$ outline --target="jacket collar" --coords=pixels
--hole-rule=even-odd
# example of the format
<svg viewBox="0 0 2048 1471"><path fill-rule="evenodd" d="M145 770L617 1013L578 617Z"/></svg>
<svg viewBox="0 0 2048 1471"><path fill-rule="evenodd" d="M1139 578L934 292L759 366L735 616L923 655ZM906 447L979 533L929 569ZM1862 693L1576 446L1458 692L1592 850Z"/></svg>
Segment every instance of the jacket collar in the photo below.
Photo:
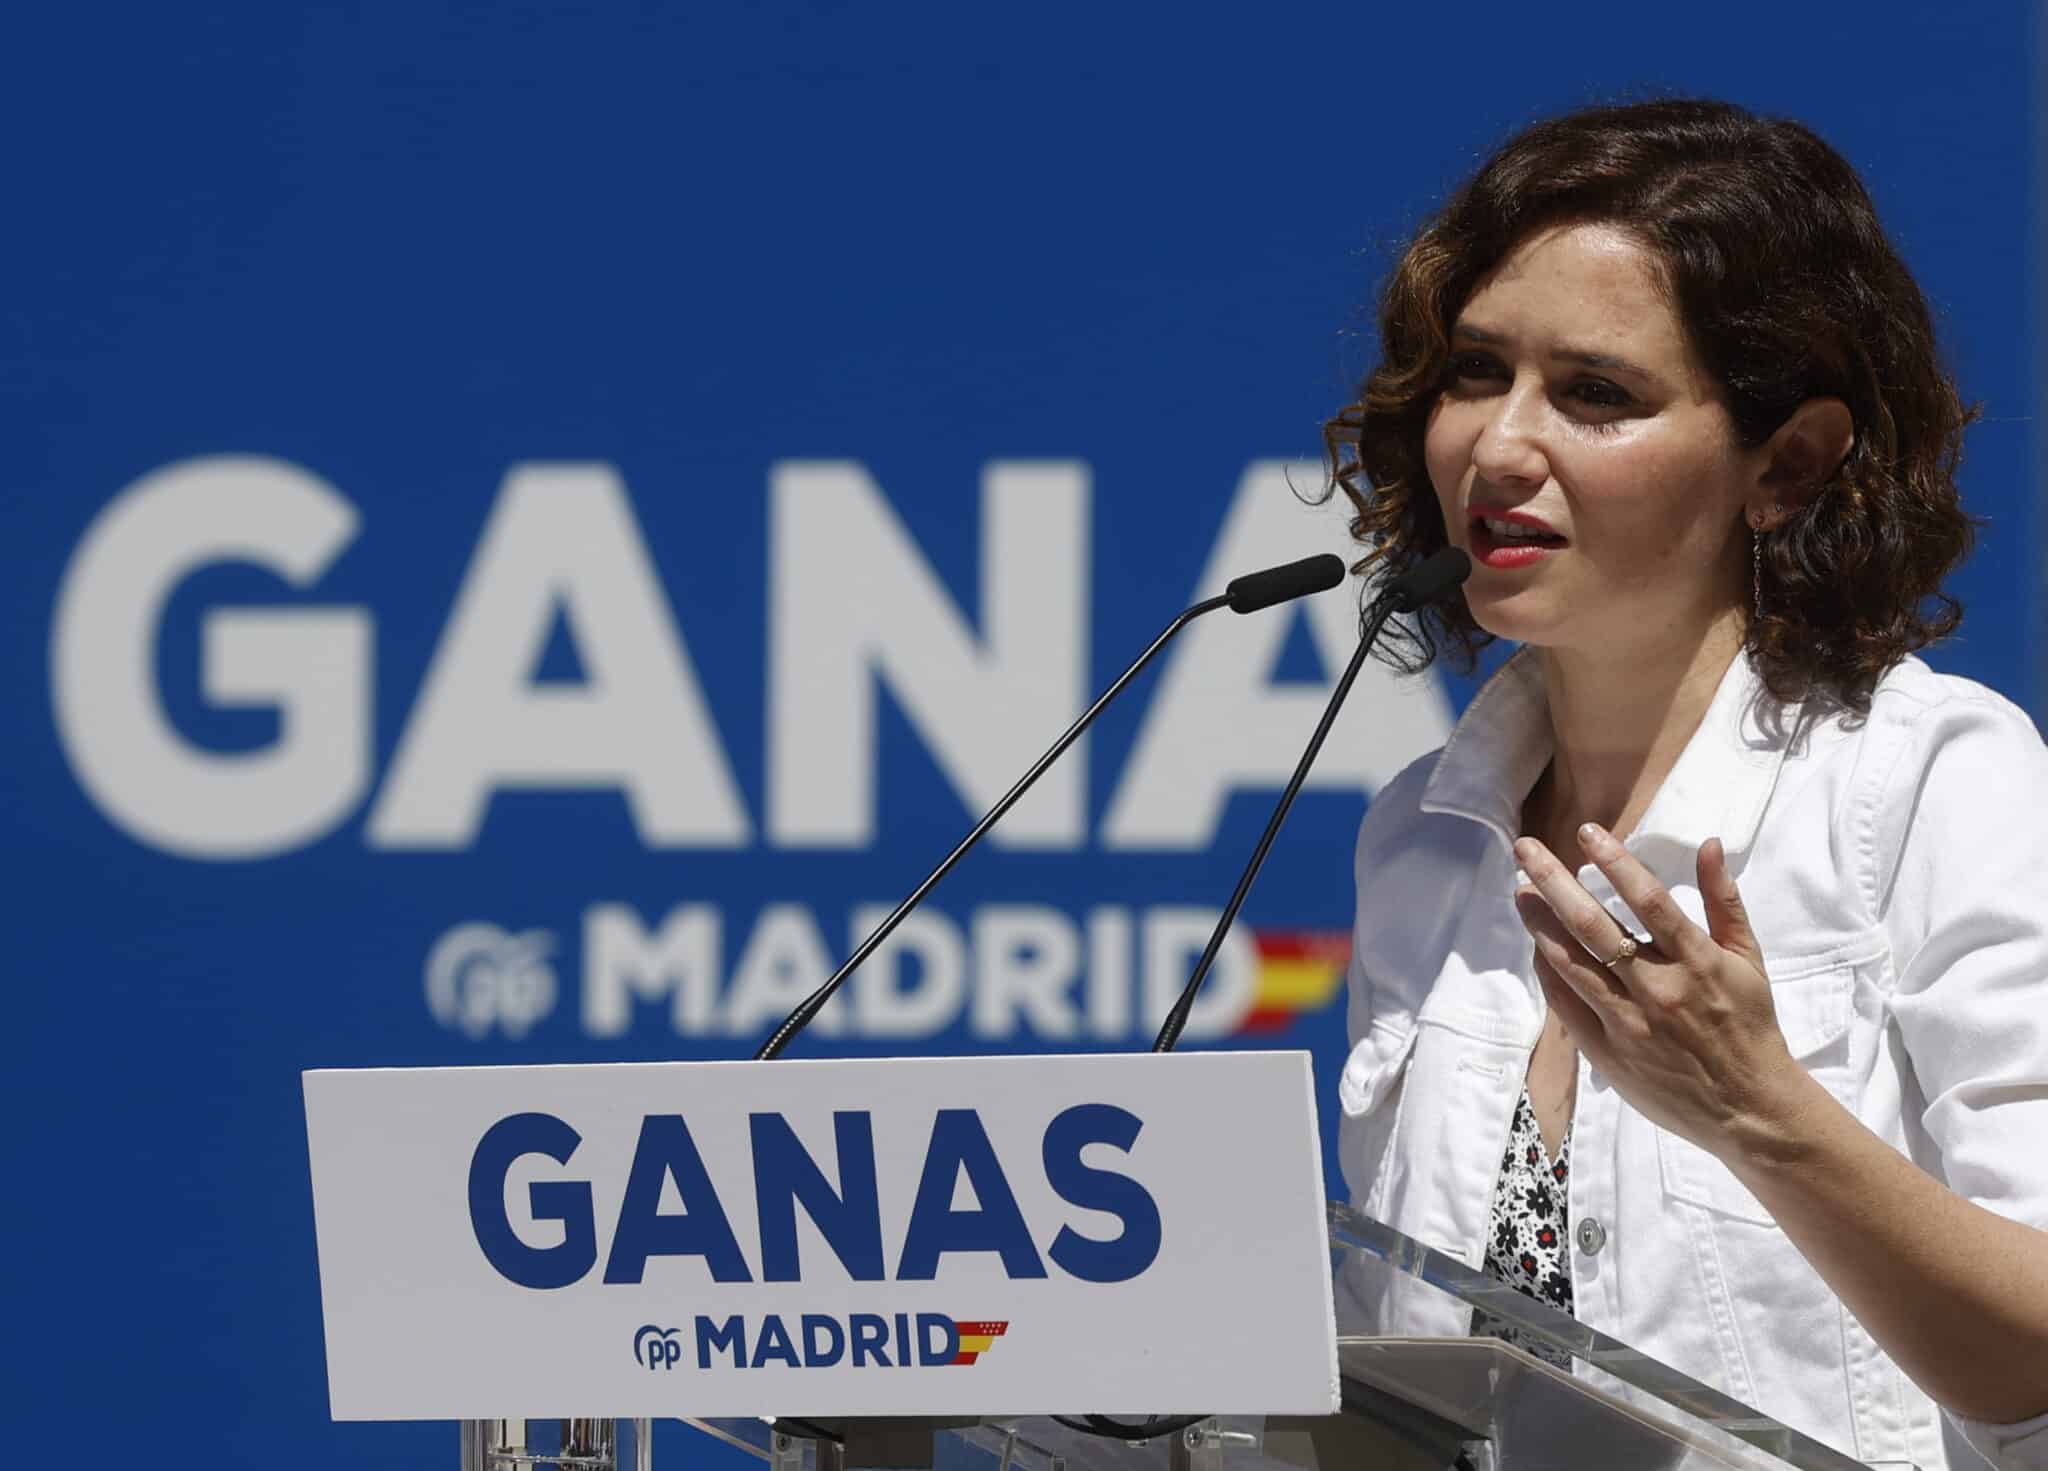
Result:
<svg viewBox="0 0 2048 1471"><path fill-rule="evenodd" d="M1770 696L1744 652L1731 663L1699 725L1626 845L1660 871L1683 855L1683 873L1690 875L1694 850L1709 837L1720 836L1732 862L1737 864L1753 842L1785 756L1799 731L1803 706L1781 704ZM1509 846L1521 830L1521 805L1554 755L1540 660L1533 649L1519 650L1473 699L1442 750L1420 803L1422 810L1470 818L1496 831Z"/></svg>

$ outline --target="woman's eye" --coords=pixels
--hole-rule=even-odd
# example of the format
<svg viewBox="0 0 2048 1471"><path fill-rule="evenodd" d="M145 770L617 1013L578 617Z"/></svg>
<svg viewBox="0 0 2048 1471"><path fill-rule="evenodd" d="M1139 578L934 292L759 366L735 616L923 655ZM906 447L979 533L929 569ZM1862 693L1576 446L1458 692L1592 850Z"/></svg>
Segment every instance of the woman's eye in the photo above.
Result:
<svg viewBox="0 0 2048 1471"><path fill-rule="evenodd" d="M1453 377L1461 379L1472 379L1498 377L1500 373L1497 363L1485 354L1465 352L1453 354L1449 361L1449 368Z"/></svg>
<svg viewBox="0 0 2048 1471"><path fill-rule="evenodd" d="M1596 379L1582 381L1572 389L1573 395L1583 402L1602 408L1625 408L1633 402L1631 395L1625 390L1610 382Z"/></svg>

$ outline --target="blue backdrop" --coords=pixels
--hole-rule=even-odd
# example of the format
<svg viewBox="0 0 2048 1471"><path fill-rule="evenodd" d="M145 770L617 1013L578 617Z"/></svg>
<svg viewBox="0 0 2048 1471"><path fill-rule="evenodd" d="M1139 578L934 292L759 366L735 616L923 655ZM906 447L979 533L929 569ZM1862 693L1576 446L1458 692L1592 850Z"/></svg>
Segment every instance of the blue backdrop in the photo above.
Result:
<svg viewBox="0 0 2048 1471"><path fill-rule="evenodd" d="M299 1072L313 1066L739 1056L1043 743L1185 602L1273 551L1343 549L1340 523L1288 494L1314 485L1320 425L1371 358L1366 300L1390 248L1507 129L1555 108L1654 89L1712 93L1810 121L1864 171L1985 417L1971 437L1965 490L1989 528L1956 585L1970 616L1937 665L2034 696L2038 365L2038 10L2005 4L1836 14L1743 0L1701 14L1327 9L1040 8L233 4L45 8L8 26L9 288L0 318L4 798L11 844L6 1325L10 1401L102 1445L190 1445L169 1461L452 1464L449 1428L328 1424ZM1204 635L1102 722L1074 767L941 890L927 920L813 1053L1141 1046L1312 723L1347 616L1323 610ZM1334 1078L1351 835L1371 787L1463 704L1468 682L1365 688L1249 905L1201 1044L1306 1047Z"/></svg>

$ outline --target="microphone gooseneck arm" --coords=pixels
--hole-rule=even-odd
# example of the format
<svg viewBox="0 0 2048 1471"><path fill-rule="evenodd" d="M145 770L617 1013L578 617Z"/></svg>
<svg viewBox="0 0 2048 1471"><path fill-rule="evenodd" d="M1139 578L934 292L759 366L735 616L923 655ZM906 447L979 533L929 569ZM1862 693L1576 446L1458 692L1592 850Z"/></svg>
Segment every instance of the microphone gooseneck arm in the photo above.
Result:
<svg viewBox="0 0 2048 1471"><path fill-rule="evenodd" d="M1181 1035L1199 990L1207 975L1353 685L1388 618L1396 612L1412 612L1442 596L1469 576L1470 560L1456 548L1445 548L1392 581L1368 611L1360 642L1338 682L1314 732L1181 995L1166 1016L1152 1047L1153 1052L1171 1052Z"/></svg>
<svg viewBox="0 0 2048 1471"><path fill-rule="evenodd" d="M1093 721L1183 628L1196 618L1223 607L1246 613L1337 585L1346 573L1341 559L1326 554L1238 578L1229 584L1224 594L1200 602L1182 611L1121 676L1066 730L938 866L858 947L839 969L791 1012L754 1055L755 1060L773 1060L816 1015L844 982L866 960L957 863L1067 749Z"/></svg>

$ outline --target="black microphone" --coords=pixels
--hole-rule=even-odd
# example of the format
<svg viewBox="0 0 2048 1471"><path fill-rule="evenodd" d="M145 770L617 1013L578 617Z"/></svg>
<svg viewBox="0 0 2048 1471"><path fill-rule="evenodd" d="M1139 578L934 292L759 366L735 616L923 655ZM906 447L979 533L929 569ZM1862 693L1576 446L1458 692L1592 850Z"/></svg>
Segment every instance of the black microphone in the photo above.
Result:
<svg viewBox="0 0 2048 1471"><path fill-rule="evenodd" d="M1337 586L1345 577L1345 563L1336 555L1324 554L1239 577L1228 584L1225 593L1185 609L1093 704L1071 725L922 883L858 946L842 967L792 1011L755 1054L755 1060L773 1060L815 1016L849 975L858 968L968 851L995 824L1175 635L1196 618L1226 606L1244 614Z"/></svg>
<svg viewBox="0 0 2048 1471"><path fill-rule="evenodd" d="M1445 546L1388 583L1377 601L1390 603L1396 612L1414 612L1438 600L1470 577L1471 561L1468 555L1457 547ZM1377 626L1368 632L1377 633Z"/></svg>
<svg viewBox="0 0 2048 1471"><path fill-rule="evenodd" d="M1153 1044L1153 1052L1170 1052L1180 1037L1199 990L1325 740L1340 709L1387 619L1395 612L1413 612L1437 600L1463 582L1472 570L1469 557L1456 547L1445 547L1392 580L1368 608L1360 644L1338 682L1312 737L1258 843L1183 992L1169 1012Z"/></svg>
<svg viewBox="0 0 2048 1471"><path fill-rule="evenodd" d="M1333 554L1321 554L1280 566L1241 576L1226 584L1225 597L1234 613L1246 614L1337 586L1346 574L1343 562Z"/></svg>

